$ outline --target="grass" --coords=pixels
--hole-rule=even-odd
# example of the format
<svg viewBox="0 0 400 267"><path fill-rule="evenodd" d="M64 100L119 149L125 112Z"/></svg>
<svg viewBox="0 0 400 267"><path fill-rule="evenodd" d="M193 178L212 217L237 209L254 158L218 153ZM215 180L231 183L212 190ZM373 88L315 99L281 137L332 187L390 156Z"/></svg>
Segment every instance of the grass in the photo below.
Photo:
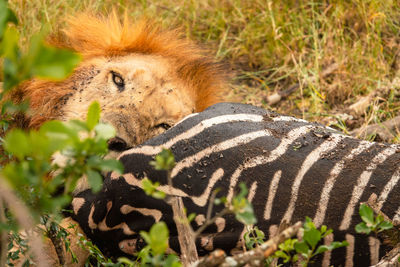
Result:
<svg viewBox="0 0 400 267"><path fill-rule="evenodd" d="M398 0L312 0L308 1L288 0L283 1L263 0L219 0L175 0L141 1L107 0L102 1L88 0L9 0L11 6L16 12L20 20L23 44L45 24L50 25L50 29L54 30L63 25L63 18L75 12L87 9L103 13L115 8L121 13L126 12L133 17L147 16L155 19L165 26L176 25L182 26L188 37L211 48L217 58L227 63L236 75L232 80L232 93L228 100L241 101L274 109L279 112L339 127L345 131L365 125L388 120L400 112L400 83L395 78L400 76L400 61L398 57L400 49L400 6ZM286 99L273 106L268 106L265 100L267 96L285 89L297 83L300 87ZM368 103L359 113L350 110L350 105L357 102L363 96L370 96ZM335 66L329 74L323 75L324 71ZM394 136L392 142L399 142L399 136Z"/></svg>

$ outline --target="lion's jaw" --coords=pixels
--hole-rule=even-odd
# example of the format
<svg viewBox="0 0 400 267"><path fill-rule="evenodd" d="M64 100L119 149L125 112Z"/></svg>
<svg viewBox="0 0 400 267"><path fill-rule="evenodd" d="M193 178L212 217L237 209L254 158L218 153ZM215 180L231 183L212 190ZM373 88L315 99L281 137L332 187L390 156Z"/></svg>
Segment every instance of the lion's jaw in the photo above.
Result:
<svg viewBox="0 0 400 267"><path fill-rule="evenodd" d="M85 119L89 105L94 101L99 101L102 110L101 120L114 126L118 137L125 141L128 148L141 143L158 134L162 133L168 127L173 125L185 116L195 111L195 94L193 89L178 78L172 64L165 59L156 55L133 54L110 59L98 58L86 62L80 70L90 72L90 79L81 83L81 87L70 96L63 107L62 114L62 120L79 119ZM117 82L123 81L123 86L118 86ZM120 151L114 151L114 156L118 155ZM85 77L77 73L79 77Z"/></svg>

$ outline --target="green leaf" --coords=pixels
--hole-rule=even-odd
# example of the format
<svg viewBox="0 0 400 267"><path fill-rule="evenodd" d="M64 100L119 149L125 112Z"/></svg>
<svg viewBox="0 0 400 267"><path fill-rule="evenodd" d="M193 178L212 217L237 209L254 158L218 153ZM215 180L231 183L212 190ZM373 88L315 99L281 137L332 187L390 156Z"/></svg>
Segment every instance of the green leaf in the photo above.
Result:
<svg viewBox="0 0 400 267"><path fill-rule="evenodd" d="M122 174L124 170L124 168L122 164L119 160L112 159L108 159L106 160L102 160L98 166L98 168L102 171L115 171L119 173L120 174Z"/></svg>
<svg viewBox="0 0 400 267"><path fill-rule="evenodd" d="M116 136L116 132L113 126L108 124L106 124L100 123L96 125L94 129L96 133L96 137L102 139L107 140Z"/></svg>
<svg viewBox="0 0 400 267"><path fill-rule="evenodd" d="M77 134L66 127L65 124L59 121L51 121L44 123L41 127L39 131L42 135L44 135L56 146L60 149L66 146L71 140L71 136L73 140L74 139L78 138Z"/></svg>
<svg viewBox="0 0 400 267"><path fill-rule="evenodd" d="M381 222L378 226L380 231L387 230L393 228L393 227L392 223L391 223L387 221L385 221Z"/></svg>
<svg viewBox="0 0 400 267"><path fill-rule="evenodd" d="M14 130L10 131L6 136L4 140L4 146L7 152L12 154L18 158L18 159L23 160L25 156L30 155L32 152L32 147L28 139L28 135L21 130L17 129Z"/></svg>
<svg viewBox="0 0 400 267"><path fill-rule="evenodd" d="M339 242L335 241L333 242L328 246L329 250L337 249L338 248L347 246L350 244L346 241Z"/></svg>
<svg viewBox="0 0 400 267"><path fill-rule="evenodd" d="M359 213L363 221L369 225L373 225L374 223L374 217L373 210L371 208L364 204L361 204L360 208L359 209Z"/></svg>
<svg viewBox="0 0 400 267"><path fill-rule="evenodd" d="M158 182L152 183L152 181L146 177L142 181L142 188L145 192L146 194L151 196L157 199L164 199L166 195L164 192L157 190L157 188L160 184Z"/></svg>
<svg viewBox="0 0 400 267"><path fill-rule="evenodd" d="M18 60L18 42L20 37L18 31L13 27L9 27L5 30L4 34L4 38L2 41L2 55L7 58L14 62Z"/></svg>
<svg viewBox="0 0 400 267"><path fill-rule="evenodd" d="M303 223L303 227L307 232L307 230L316 229L316 228L310 217L306 216L305 221L304 225Z"/></svg>
<svg viewBox="0 0 400 267"><path fill-rule="evenodd" d="M309 250L309 248L307 244L303 241L299 242L298 242L294 244L294 247L297 253L307 254Z"/></svg>
<svg viewBox="0 0 400 267"><path fill-rule="evenodd" d="M90 105L88 110L86 122L87 122L87 126L90 131L94 129L94 127L98 124L100 117L100 113L101 111L100 104L96 101Z"/></svg>
<svg viewBox="0 0 400 267"><path fill-rule="evenodd" d="M150 165L154 166L156 170L164 170L168 171L172 170L175 165L175 159L173 154L171 150L167 149L163 149L160 153L156 155L155 160L150 162Z"/></svg>
<svg viewBox="0 0 400 267"><path fill-rule="evenodd" d="M324 245L320 245L315 252L314 255L320 254L325 252L326 251L330 250L328 246Z"/></svg>
<svg viewBox="0 0 400 267"><path fill-rule="evenodd" d="M321 238L323 238L332 233L334 231L332 229L328 229L328 230L324 232L321 236Z"/></svg>
<svg viewBox="0 0 400 267"><path fill-rule="evenodd" d="M286 263L290 260L290 256L285 253L285 252L279 250L275 252L274 256L280 258L282 258L284 262L285 263Z"/></svg>
<svg viewBox="0 0 400 267"><path fill-rule="evenodd" d="M150 195L153 197L157 199L165 199L166 195L166 193L158 190L154 192Z"/></svg>
<svg viewBox="0 0 400 267"><path fill-rule="evenodd" d="M154 192L155 188L160 184L158 183L157 182L153 184L151 180L146 177L147 178L142 179L142 188L147 195L150 195Z"/></svg>
<svg viewBox="0 0 400 267"><path fill-rule="evenodd" d="M180 262L180 260L178 256L177 255L169 254L167 257L167 258L164 263L163 266L168 267L180 267L183 265Z"/></svg>
<svg viewBox="0 0 400 267"><path fill-rule="evenodd" d="M11 22L15 24L19 23L13 11L10 9L8 7L7 1L3 0L0 0L0 42L3 36L4 30L6 27L7 23Z"/></svg>
<svg viewBox="0 0 400 267"><path fill-rule="evenodd" d="M86 123L82 121L78 120L71 120L65 123L66 127L72 131L77 136L80 131L86 132L89 131L89 130Z"/></svg>
<svg viewBox="0 0 400 267"><path fill-rule="evenodd" d="M39 50L36 56L32 66L32 74L39 77L43 78L47 78L59 80L66 78L73 70L79 63L81 59L79 55L69 50L56 48L45 45L42 43L40 43Z"/></svg>
<svg viewBox="0 0 400 267"><path fill-rule="evenodd" d="M241 182L239 185L240 191L238 195L237 194L237 198L242 199L240 198L245 198L247 196L248 192L248 191L247 187L245 183Z"/></svg>
<svg viewBox="0 0 400 267"><path fill-rule="evenodd" d="M1 43L1 53L4 58L3 65L3 73L4 79L3 88L5 92L9 90L18 84L27 74L20 72L18 62L19 62L20 52L18 48L19 34L16 29L11 27L7 27L4 33L4 37Z"/></svg>
<svg viewBox="0 0 400 267"><path fill-rule="evenodd" d="M154 255L160 255L164 254L168 246L168 242L169 232L165 222L158 222L152 226L147 237L147 241L144 236L140 233L149 245L153 251Z"/></svg>
<svg viewBox="0 0 400 267"><path fill-rule="evenodd" d="M196 215L196 213L190 213L187 218L189 222L193 221L195 219Z"/></svg>
<svg viewBox="0 0 400 267"><path fill-rule="evenodd" d="M362 223L357 224L355 228L356 232L359 233L369 234L371 232L371 228L367 226L365 222L360 222Z"/></svg>
<svg viewBox="0 0 400 267"><path fill-rule="evenodd" d="M264 232L258 229L258 227L255 227L254 230L256 234L256 237L261 240L262 240L266 237L265 236Z"/></svg>
<svg viewBox="0 0 400 267"><path fill-rule="evenodd" d="M86 172L88 181L91 188L93 192L97 192L101 190L103 182L102 176L97 172L92 170L89 170Z"/></svg>
<svg viewBox="0 0 400 267"><path fill-rule="evenodd" d="M256 223L257 221L257 220L254 214L253 208L251 204L252 203L247 203L245 207L235 212L235 216L237 220L246 225L251 225Z"/></svg>
<svg viewBox="0 0 400 267"><path fill-rule="evenodd" d="M135 262L134 262L129 259L125 257L122 257L118 258L118 263L122 263L128 266L135 266Z"/></svg>
<svg viewBox="0 0 400 267"><path fill-rule="evenodd" d="M305 229L303 238L313 249L321 239L321 234L319 230L315 229L309 229L311 230L306 230Z"/></svg>

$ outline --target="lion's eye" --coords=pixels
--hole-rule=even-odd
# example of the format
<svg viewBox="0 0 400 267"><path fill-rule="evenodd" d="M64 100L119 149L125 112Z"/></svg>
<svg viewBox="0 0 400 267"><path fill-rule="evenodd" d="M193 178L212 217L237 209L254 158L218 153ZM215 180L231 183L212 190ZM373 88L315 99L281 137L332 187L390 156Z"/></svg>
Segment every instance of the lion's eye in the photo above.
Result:
<svg viewBox="0 0 400 267"><path fill-rule="evenodd" d="M122 92L125 88L125 84L124 80L118 73L112 72L111 71L112 77L112 79L115 85L117 86L119 91Z"/></svg>

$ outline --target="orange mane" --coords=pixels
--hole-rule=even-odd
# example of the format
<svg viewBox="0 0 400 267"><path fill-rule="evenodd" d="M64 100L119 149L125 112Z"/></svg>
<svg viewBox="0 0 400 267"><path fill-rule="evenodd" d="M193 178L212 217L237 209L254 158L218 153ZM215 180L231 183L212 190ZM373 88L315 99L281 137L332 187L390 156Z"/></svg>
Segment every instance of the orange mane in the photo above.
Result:
<svg viewBox="0 0 400 267"><path fill-rule="evenodd" d="M227 86L219 64L215 63L213 59L205 55L205 51L201 49L192 42L183 38L179 30L163 30L148 20L144 20L134 23L125 15L122 23L117 14L114 12L106 18L85 13L73 17L68 20L69 25L66 30L52 38L50 42L57 46L71 49L82 55L84 61L96 57L116 57L134 53L159 55L168 59L176 70L178 77L192 88L197 111L201 111L207 107L220 101L222 93ZM34 79L25 83L10 96L18 102L29 98L33 113L29 123L29 127L37 127L45 121L58 117L57 107L61 106L65 96L73 92L72 88L74 75L78 75L79 66L74 74L65 81L57 82Z"/></svg>

